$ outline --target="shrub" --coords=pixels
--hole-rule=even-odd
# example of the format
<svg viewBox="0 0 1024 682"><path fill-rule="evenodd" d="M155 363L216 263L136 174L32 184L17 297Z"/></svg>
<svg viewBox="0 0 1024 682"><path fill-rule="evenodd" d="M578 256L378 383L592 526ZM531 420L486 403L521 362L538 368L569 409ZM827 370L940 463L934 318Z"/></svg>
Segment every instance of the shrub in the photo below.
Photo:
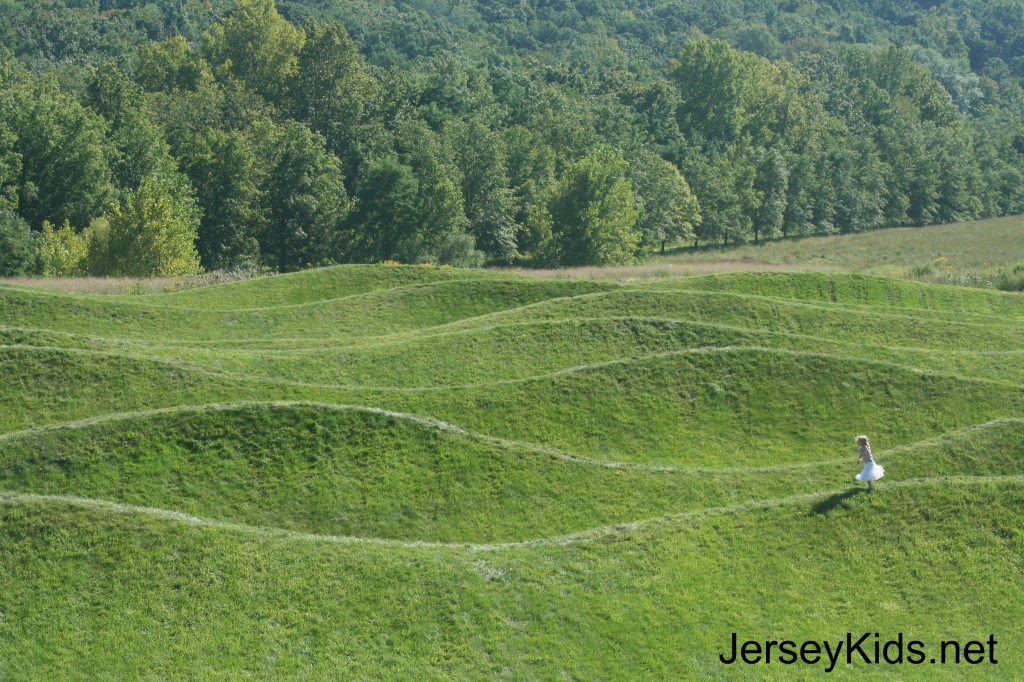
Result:
<svg viewBox="0 0 1024 682"><path fill-rule="evenodd" d="M1018 262L1016 265L1000 272L995 279L994 283L996 288L1005 291L1024 292L1024 262Z"/></svg>
<svg viewBox="0 0 1024 682"><path fill-rule="evenodd" d="M448 235L438 249L437 260L439 264L465 268L479 268L484 264L485 254L481 251L476 249L476 240L472 235L461 233Z"/></svg>
<svg viewBox="0 0 1024 682"><path fill-rule="evenodd" d="M67 220L60 229L55 229L47 220L42 223L42 231L39 236L37 249L43 265L43 273L48 276L57 277L70 277L84 274L85 262L89 249L89 235L84 233L77 234Z"/></svg>
<svg viewBox="0 0 1024 682"><path fill-rule="evenodd" d="M931 263L913 265L910 270L910 275L917 279L924 279L934 275L934 269Z"/></svg>

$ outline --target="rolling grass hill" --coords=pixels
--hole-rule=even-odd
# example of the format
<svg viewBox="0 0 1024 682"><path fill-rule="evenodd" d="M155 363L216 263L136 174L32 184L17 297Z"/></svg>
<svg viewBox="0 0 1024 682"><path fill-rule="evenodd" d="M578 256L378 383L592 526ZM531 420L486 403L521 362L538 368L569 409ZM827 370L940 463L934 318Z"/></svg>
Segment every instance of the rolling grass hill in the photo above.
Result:
<svg viewBox="0 0 1024 682"><path fill-rule="evenodd" d="M345 266L165 294L99 297L0 285L0 566L0 679L718 679L800 679L823 672L824 666L723 666L731 638L837 640L850 631L921 639L932 653L943 639L999 640L998 666L839 664L831 676L877 679L1007 679L1024 675L1022 576L1024 553L1024 296L839 273L735 273L638 283L533 279L510 274L413 267ZM887 474L870 495L851 480L858 469L852 436L868 432Z"/></svg>

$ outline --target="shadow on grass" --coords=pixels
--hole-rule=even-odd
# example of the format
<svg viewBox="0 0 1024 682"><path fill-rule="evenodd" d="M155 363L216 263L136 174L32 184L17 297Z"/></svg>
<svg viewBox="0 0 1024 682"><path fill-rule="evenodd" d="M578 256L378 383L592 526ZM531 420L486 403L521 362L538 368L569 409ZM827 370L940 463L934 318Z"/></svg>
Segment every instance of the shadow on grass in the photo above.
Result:
<svg viewBox="0 0 1024 682"><path fill-rule="evenodd" d="M868 488L855 487L843 492L832 495L819 502L812 507L812 513L817 515L826 514L832 511L839 506L845 506L844 502L857 495L868 492Z"/></svg>

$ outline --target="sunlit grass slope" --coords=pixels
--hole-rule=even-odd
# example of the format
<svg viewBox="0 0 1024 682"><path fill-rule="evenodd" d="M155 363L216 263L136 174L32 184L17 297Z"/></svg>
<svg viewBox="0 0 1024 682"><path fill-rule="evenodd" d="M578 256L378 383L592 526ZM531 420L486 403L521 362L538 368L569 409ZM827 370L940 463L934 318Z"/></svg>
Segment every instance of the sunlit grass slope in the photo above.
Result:
<svg viewBox="0 0 1024 682"><path fill-rule="evenodd" d="M422 390L344 388L229 377L158 361L120 358L108 353L25 348L0 351L0 372L5 377L0 404L0 424L12 428L80 419L93 414L172 406L195 400L206 402L277 397L373 406L432 417L498 437L547 444L597 459L663 465L712 466L746 466L813 461L848 444L847 432L866 424L886 443L903 443L979 422L1019 414L1024 391L1016 386L917 371L911 368L801 352L738 348L684 351L581 368L527 380Z"/></svg>
<svg viewBox="0 0 1024 682"><path fill-rule="evenodd" d="M225 374L335 386L436 387L521 379L587 365L687 349L742 346L798 350L875 360L996 381L1024 384L1024 351L1016 341L1016 329L1002 322L947 325L902 320L903 328L889 319L889 332L878 334L855 327L827 324L839 314L821 316L817 330L813 317L796 331L770 331L771 322L739 319L724 323L687 320L679 311L657 310L658 315L681 315L677 318L629 316L627 305L617 309L580 311L599 316L506 321L436 328L413 334L354 340L279 341L271 345L258 342L194 345L169 342L126 341L85 335L10 328L0 330L0 347L10 345L114 351L123 356L182 362ZM930 346L892 345L921 343L922 326L937 339ZM731 300L720 302L727 313Z"/></svg>
<svg viewBox="0 0 1024 682"><path fill-rule="evenodd" d="M917 311L898 312L742 295L724 292L643 291L626 290L547 301L535 305L488 315L490 323L572 317L613 316L634 315L648 317L691 320L765 331L794 333L864 343L879 343L883 345L959 349L1009 350L1020 348L1020 336L1024 326L1018 321L1000 318L993 320ZM460 329L476 324L478 320L469 320L450 326Z"/></svg>
<svg viewBox="0 0 1024 682"><path fill-rule="evenodd" d="M670 513L816 492L831 486L850 462L848 457L834 457L802 466L709 469L633 467L578 458L564 452L527 443L510 443L405 414L309 403L230 403L121 414L111 418L12 433L0 438L0 479L4 488L44 495L66 495L176 511L216 520L324 534L457 542L514 541L563 534ZM884 453L899 462L893 481L931 475L1024 473L1024 420L996 420L940 438L917 442Z"/></svg>
<svg viewBox="0 0 1024 682"><path fill-rule="evenodd" d="M502 280L510 277L493 271L403 266L343 265L264 278L246 280L164 294L120 297L125 300L136 301L143 300L152 304L211 309L246 309L303 304L319 301L331 300L414 285L460 280Z"/></svg>
<svg viewBox="0 0 1024 682"><path fill-rule="evenodd" d="M884 308L933 310L974 316L979 314L1024 319L1024 303L1021 296L1013 293L988 291L963 287L943 286L853 274L799 272L787 273L762 273L740 273L682 278L660 283L648 283L643 286L654 288L668 284L700 290L717 291L810 301L866 305Z"/></svg>
<svg viewBox="0 0 1024 682"><path fill-rule="evenodd" d="M835 639L857 629L932 641L997 637L1003 645L999 666L973 666L970 674L1004 680L1024 676L1021 576L1024 564L1024 296L843 274L739 273L635 284L543 279L440 268L343 266L158 295L103 297L0 287L0 652L0 679L719 679L807 679L823 670L798 666L726 668L718 660L733 632L754 639ZM956 679L964 667L843 665L832 678ZM868 432L887 474L871 494L856 491L853 434Z"/></svg>
<svg viewBox="0 0 1024 682"><path fill-rule="evenodd" d="M885 339L875 339L873 345L857 342L855 332L844 338L839 332L825 338L801 332L776 332L678 319L624 317L605 317L562 320L540 320L442 332L436 335L382 341L378 343L289 350L274 349L259 353L231 348L188 348L138 347L128 350L145 357L179 358L216 371L253 376L272 377L314 384L410 387L450 386L524 379L594 364L684 350L720 347L763 347L806 351L889 362L965 376L1024 384L1024 352L1010 340L1000 348L984 350L993 340L981 333L972 339L981 350L964 350L970 341L942 339L941 348L884 345Z"/></svg>
<svg viewBox="0 0 1024 682"><path fill-rule="evenodd" d="M0 500L5 570L0 576L4 605L0 649L7 678L87 678L438 679L665 679L803 677L823 674L823 667L724 669L716 655L727 652L730 635L838 640L848 632L905 633L935 648L946 638L980 639L997 634L999 665L971 667L972 678L1005 679L1019 670L1024 597L1018 588L1024 539L1024 483L1019 479L939 479L844 497L840 489L737 511L697 513L629 529L610 530L583 541L480 550L330 541L198 524L99 505L24 497ZM955 679L964 675L962 666L846 666L845 661L830 678Z"/></svg>
<svg viewBox="0 0 1024 682"><path fill-rule="evenodd" d="M604 289L612 285L587 282L536 282L506 279L491 281L480 278L462 280L444 280L370 292L349 297L258 309L208 309L161 305L133 298L111 301L102 297L68 294L11 287L0 289L0 318L6 327L25 329L42 329L120 339L145 340L225 340L259 338L346 338L391 333L446 323L544 300ZM225 288L248 283L221 285Z"/></svg>

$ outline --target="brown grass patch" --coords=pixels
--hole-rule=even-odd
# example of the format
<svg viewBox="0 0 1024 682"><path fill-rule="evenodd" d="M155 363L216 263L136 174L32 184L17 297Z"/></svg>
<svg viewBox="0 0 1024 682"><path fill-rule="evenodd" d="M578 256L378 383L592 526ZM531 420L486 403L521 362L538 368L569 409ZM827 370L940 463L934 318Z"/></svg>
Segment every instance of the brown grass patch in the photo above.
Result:
<svg viewBox="0 0 1024 682"><path fill-rule="evenodd" d="M44 277L20 277L0 278L0 284L6 284L55 290L67 292L103 295L135 295L161 293L184 290L219 283L244 280L264 276L271 273L253 272L224 272L216 271L197 275L179 278L85 277L66 278Z"/></svg>
<svg viewBox="0 0 1024 682"><path fill-rule="evenodd" d="M21 286L57 290L67 292L106 295L145 294L160 293L173 285L174 280L170 278L149 278L145 279L125 278L81 277L77 278L31 277L13 277L9 278L0 278L0 283Z"/></svg>

